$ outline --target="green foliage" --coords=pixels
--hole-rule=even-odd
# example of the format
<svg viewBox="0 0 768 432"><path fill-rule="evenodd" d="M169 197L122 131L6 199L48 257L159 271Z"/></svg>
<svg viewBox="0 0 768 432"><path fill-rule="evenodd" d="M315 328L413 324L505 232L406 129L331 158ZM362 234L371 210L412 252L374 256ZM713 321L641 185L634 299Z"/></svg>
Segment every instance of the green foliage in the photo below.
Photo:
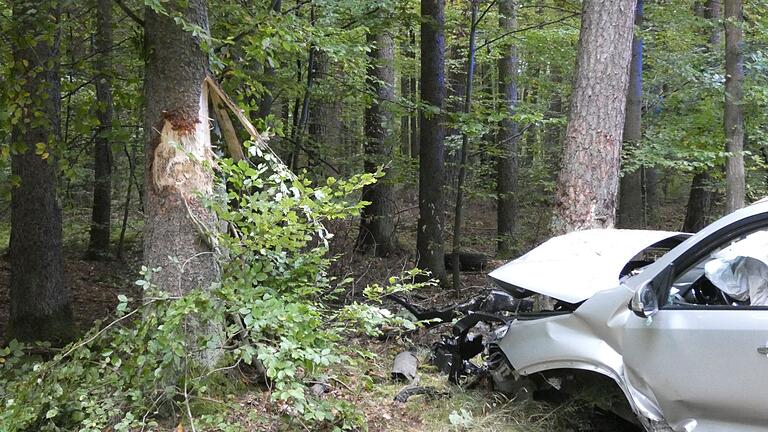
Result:
<svg viewBox="0 0 768 432"><path fill-rule="evenodd" d="M326 254L330 236L321 222L357 214L365 203L356 203L350 196L382 174L364 174L348 180L328 179L325 185L312 187L309 181L292 175L268 153L261 164L220 160L220 180L232 188L225 200L208 202L229 229L218 238L222 251L223 282L210 287L201 287L181 297L172 296L152 282L152 275L161 269L142 268L142 278L136 282L143 290L142 300L118 296L117 319L104 327L97 325L80 340L68 346L49 360L33 354L41 349L12 342L0 352L0 400L4 401L0 422L7 430L66 430L99 431L111 426L118 432L155 426L172 412L182 412L190 423L222 418L195 415L196 402L226 389L225 371L234 370L254 374L254 379L268 386L272 401L282 406L287 420L338 430L361 427L362 418L346 401L309 397L304 382L318 378L332 365L350 361L337 342L350 330L358 332L348 321L383 313L381 309L356 304L338 312L324 304L338 284L325 273L330 261ZM379 298L384 291L400 291L420 286L394 277L390 288L370 287L371 298ZM188 329L222 321L227 316L226 327L211 329L220 334L211 338L211 330L189 333ZM209 366L199 352L220 352L218 364ZM384 316L374 322L378 325L408 324L405 320Z"/></svg>

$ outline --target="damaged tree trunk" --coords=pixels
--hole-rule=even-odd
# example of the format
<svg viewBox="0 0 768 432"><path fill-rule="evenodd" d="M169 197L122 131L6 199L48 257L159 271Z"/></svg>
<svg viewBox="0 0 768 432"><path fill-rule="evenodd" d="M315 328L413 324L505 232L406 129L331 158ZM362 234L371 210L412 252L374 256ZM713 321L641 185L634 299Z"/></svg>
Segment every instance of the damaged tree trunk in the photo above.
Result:
<svg viewBox="0 0 768 432"><path fill-rule="evenodd" d="M213 179L210 171L203 165L213 162L208 120L207 86L204 81L207 73L208 57L200 48L200 40L176 24L171 16L157 14L147 6L146 11L145 42L148 54L145 82L145 128L147 132L146 153L146 219L144 243L144 259L148 267L162 267L162 271L153 277L153 281L162 289L174 295L180 295L199 287L207 288L220 279L220 273L212 245L216 219L212 211L206 208L200 196L211 196L213 189ZM177 1L166 6L182 14L188 22L207 30L208 24L205 0L188 0L182 8Z"/></svg>
<svg viewBox="0 0 768 432"><path fill-rule="evenodd" d="M608 228L614 226L621 145L628 85L635 0L585 0L583 4L582 22L578 47L576 76L565 140L563 162L558 183L554 216L552 225L553 233L560 234L576 230L595 228Z"/></svg>

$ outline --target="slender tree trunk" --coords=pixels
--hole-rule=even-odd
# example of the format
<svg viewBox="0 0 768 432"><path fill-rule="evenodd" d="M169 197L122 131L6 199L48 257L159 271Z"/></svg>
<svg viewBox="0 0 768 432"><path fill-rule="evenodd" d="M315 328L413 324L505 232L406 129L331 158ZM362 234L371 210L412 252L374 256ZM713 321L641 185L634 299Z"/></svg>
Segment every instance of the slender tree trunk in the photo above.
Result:
<svg viewBox="0 0 768 432"><path fill-rule="evenodd" d="M56 194L56 164L52 157L59 140L60 87L59 68L59 35L60 3L55 1L45 2L21 0L13 2L13 30L9 36L13 44L13 77L22 86L16 99L21 116L11 131L11 147L16 150L11 155L11 172L20 182L12 188L10 255L10 318L7 330L9 339L50 341L57 344L70 340L75 333L70 291L65 287L62 251L62 224L61 213Z"/></svg>
<svg viewBox="0 0 768 432"><path fill-rule="evenodd" d="M683 230L687 232L695 232L706 226L709 221L714 199L714 193L709 184L711 180L708 172L704 171L703 172L695 173L691 183L689 198L686 209L686 215ZM720 19L721 15L720 0L707 0L709 1L697 3L695 13L704 18L715 21ZM709 35L708 40L709 45L708 50L712 51L715 50L721 39L721 32L719 26L714 25L712 31Z"/></svg>
<svg viewBox="0 0 768 432"><path fill-rule="evenodd" d="M210 139L207 88L204 82L207 73L208 59L200 46L200 40L176 24L171 16L157 14L147 6L146 11L145 39L148 55L145 74L145 128L147 132L146 151L146 216L144 244L144 259L148 267L162 267L162 271L153 277L153 281L162 289L175 295L181 295L195 288L207 288L220 279L220 272L209 235L216 230L216 218L212 211L206 208L198 195L209 196L213 193L213 176L203 165L213 160ZM207 31L208 23L205 0L186 0L183 7L177 0L164 5L171 13L178 12L190 23Z"/></svg>
<svg viewBox="0 0 768 432"><path fill-rule="evenodd" d="M275 75L276 73L275 69L270 62L264 62L264 93L259 101L258 110L258 116L261 118L266 118L272 111L274 100ZM272 11L278 14L281 12L282 6L282 0L273 0L272 5Z"/></svg>
<svg viewBox="0 0 768 432"><path fill-rule="evenodd" d="M550 123L545 126L543 135L544 145L544 151L547 157L558 158L559 149L562 138L562 126L559 124L554 124ZM559 90L555 88L551 93L545 118L549 120L561 116L563 112L563 105L562 96ZM550 71L549 77L549 81L554 84L560 84L562 80L561 72L557 66L553 65Z"/></svg>
<svg viewBox="0 0 768 432"><path fill-rule="evenodd" d="M466 91L466 59L462 57L459 45L447 47L448 65L456 65L452 68L446 67L446 111L455 119L457 114L463 112L464 98ZM453 151L449 146L444 155L445 161L446 185L455 185L457 181L460 161L460 150ZM446 121L446 138L452 141L462 134L456 124L447 118ZM453 188L447 188L448 197L445 199L450 202L455 200L454 192ZM464 32L461 28L453 38L460 40L464 38Z"/></svg>
<svg viewBox="0 0 768 432"><path fill-rule="evenodd" d="M411 116L409 112L405 112L401 117L400 122L400 150L403 155L407 157L411 157L411 137L410 122ZM403 101L408 101L411 99L410 88L410 77L406 72L402 72L400 80L401 97ZM403 49L404 53L409 48L403 43Z"/></svg>
<svg viewBox="0 0 768 432"><path fill-rule="evenodd" d="M626 146L639 146L642 139L642 106L643 40L635 33L632 43L632 54L630 70L629 89L626 104L626 111L623 134L624 142ZM621 178L620 183L618 217L618 226L622 228L643 228L647 227L646 204L644 193L644 168L640 167L634 171L625 173ZM643 18L643 0L637 0L635 15L635 26L641 26Z"/></svg>
<svg viewBox="0 0 768 432"><path fill-rule="evenodd" d="M96 133L94 149L94 177L93 200L89 247L86 256L90 259L104 259L109 258L111 225L112 160L111 139L113 110L111 77L112 73L111 51L112 43L112 0L97 0L97 27L95 48L97 52L95 64L96 78L95 82L97 103L96 109L99 125Z"/></svg>
<svg viewBox="0 0 768 432"><path fill-rule="evenodd" d="M517 123L512 120L517 104L517 72L518 66L517 49L513 42L503 47L503 55L499 60L499 91L505 117L501 122L498 136L499 144L502 154L496 162L497 174L497 247L498 255L502 257L510 257L515 251L515 234L517 222L517 204L518 150L519 132ZM499 26L502 32L512 32L516 27L516 21L515 0L500 0L498 4L499 10Z"/></svg>
<svg viewBox="0 0 768 432"><path fill-rule="evenodd" d="M726 161L726 212L730 213L744 206L745 202L745 178L743 154L744 146L744 118L742 102L743 96L742 82L744 77L743 64L743 0L725 0L724 5L725 38L726 42L726 59L724 122L726 141L726 151L730 153Z"/></svg>
<svg viewBox="0 0 768 432"><path fill-rule="evenodd" d="M460 150L455 212L453 236L453 250L452 273L453 286L459 295L461 286L460 281L460 262L463 218L463 213L464 185L466 177L466 167L469 149L469 137L467 133L463 131L462 136L462 145ZM467 114L471 113L472 101L473 82L475 71L475 59L476 35L478 8L478 0L472 0L471 5L471 21L467 62L464 88L465 92L462 113Z"/></svg>
<svg viewBox="0 0 768 432"><path fill-rule="evenodd" d="M420 158L420 138L419 109L412 111L410 122L411 144L411 156L414 158ZM413 75L410 79L410 91L411 99L415 104L419 99L418 79ZM415 62L415 48L416 43L414 30L409 28L409 36L410 44L412 48L409 52L410 58Z"/></svg>
<svg viewBox="0 0 768 432"><path fill-rule="evenodd" d="M371 106L365 109L365 126L366 138L364 168L366 172L375 172L378 166L386 164L391 161L393 150L394 115L391 110L395 99L394 88L395 84L394 69L394 44L392 35L385 30L375 35L368 34L368 43L374 45L369 54L371 65L367 84L378 94ZM362 199L371 203L363 209L357 245L364 250L373 249L375 256L385 256L396 249L393 214L393 188L388 175L373 184L363 188Z"/></svg>
<svg viewBox="0 0 768 432"><path fill-rule="evenodd" d="M576 79L573 91L568 125L566 132L563 163L558 182L555 211L552 227L554 232L559 234L575 230L614 227L622 134L628 85L635 0L585 0L583 4L582 20L577 57Z"/></svg>
<svg viewBox="0 0 768 432"><path fill-rule="evenodd" d="M421 101L439 112L420 111L420 140L419 199L419 218L417 230L417 249L419 257L419 267L431 271L433 277L446 284L446 273L444 261L444 241L443 237L444 219L444 145L445 129L443 109L445 96L444 73L444 0L421 0L421 68L420 77Z"/></svg>

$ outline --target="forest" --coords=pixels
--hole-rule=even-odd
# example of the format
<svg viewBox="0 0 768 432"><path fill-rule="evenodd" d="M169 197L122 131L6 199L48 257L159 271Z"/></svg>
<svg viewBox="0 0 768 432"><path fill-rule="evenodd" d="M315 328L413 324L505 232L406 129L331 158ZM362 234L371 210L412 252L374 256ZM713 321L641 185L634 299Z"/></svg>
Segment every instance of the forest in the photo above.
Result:
<svg viewBox="0 0 768 432"><path fill-rule="evenodd" d="M768 196L768 0L82 0L0 0L0 431L337 431L535 431L620 430L596 426L592 400L523 401L474 385L451 383L429 361L431 347L452 324L427 321L401 307L405 298L425 308L459 304L493 287L485 274L551 238L574 231L611 228L697 232L714 220ZM406 402L392 401L405 384L391 381L392 361L401 350L416 353L421 381L431 392Z"/></svg>

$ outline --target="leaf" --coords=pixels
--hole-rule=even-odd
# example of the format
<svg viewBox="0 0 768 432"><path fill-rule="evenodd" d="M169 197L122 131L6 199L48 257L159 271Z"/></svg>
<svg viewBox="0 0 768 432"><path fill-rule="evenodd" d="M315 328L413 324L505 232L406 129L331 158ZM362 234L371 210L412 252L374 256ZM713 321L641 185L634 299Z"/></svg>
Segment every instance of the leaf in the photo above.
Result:
<svg viewBox="0 0 768 432"><path fill-rule="evenodd" d="M49 419L56 417L58 415L59 411L57 408L51 408L51 409L47 411L45 416L48 420Z"/></svg>

